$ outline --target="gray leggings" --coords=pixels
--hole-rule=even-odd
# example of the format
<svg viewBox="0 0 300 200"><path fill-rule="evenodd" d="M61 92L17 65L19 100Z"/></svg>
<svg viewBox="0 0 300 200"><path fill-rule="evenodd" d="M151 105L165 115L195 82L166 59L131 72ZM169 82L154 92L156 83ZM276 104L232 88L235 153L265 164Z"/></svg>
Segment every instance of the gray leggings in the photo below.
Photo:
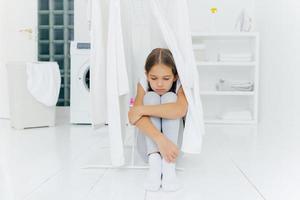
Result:
<svg viewBox="0 0 300 200"><path fill-rule="evenodd" d="M180 123L181 119L180 118L176 119L169 119L154 117L150 117L150 119L154 126L160 131L169 139L175 144L177 145ZM143 100L144 105L155 105L169 103L176 102L177 98L176 94L172 92L169 92L161 96L157 94L154 92L147 92L144 97L144 102ZM148 155L151 153L155 152L159 152L158 148L155 142L150 138L146 136L145 138L147 147L146 151ZM141 134L143 133L139 133L139 135Z"/></svg>

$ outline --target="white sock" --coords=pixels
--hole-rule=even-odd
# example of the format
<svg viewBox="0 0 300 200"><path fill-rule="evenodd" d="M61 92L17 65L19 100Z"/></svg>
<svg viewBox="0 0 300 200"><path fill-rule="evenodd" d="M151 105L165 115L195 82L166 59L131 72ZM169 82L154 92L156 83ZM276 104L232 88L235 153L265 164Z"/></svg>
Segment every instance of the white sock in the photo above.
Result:
<svg viewBox="0 0 300 200"><path fill-rule="evenodd" d="M162 187L164 191L176 191L180 189L181 187L181 185L176 175L176 172L175 163L168 163L164 158L162 161Z"/></svg>
<svg viewBox="0 0 300 200"><path fill-rule="evenodd" d="M161 185L161 165L162 161L161 157L159 153L153 153L149 155L149 169L145 185L145 189L149 191L158 191Z"/></svg>

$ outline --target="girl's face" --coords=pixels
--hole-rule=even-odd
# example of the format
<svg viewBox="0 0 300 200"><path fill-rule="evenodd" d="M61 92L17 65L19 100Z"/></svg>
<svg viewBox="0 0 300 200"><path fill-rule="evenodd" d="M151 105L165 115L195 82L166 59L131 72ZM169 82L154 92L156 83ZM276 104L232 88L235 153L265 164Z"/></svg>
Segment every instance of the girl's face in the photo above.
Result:
<svg viewBox="0 0 300 200"><path fill-rule="evenodd" d="M173 82L177 80L177 76L176 78L173 73L171 68L163 64L157 64L152 67L148 74L146 74L148 80L153 91L160 95L162 95L166 93L171 89Z"/></svg>

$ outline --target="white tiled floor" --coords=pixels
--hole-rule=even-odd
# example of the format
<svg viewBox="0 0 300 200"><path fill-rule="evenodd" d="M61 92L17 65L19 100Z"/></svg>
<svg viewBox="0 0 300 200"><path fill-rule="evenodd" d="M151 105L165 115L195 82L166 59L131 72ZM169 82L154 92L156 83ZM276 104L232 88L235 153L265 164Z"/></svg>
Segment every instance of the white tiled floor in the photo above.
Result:
<svg viewBox="0 0 300 200"><path fill-rule="evenodd" d="M82 167L93 164L104 164L109 163L109 155L107 127L96 131L89 126L69 125L66 118L58 118L57 127L29 129L18 131L10 128L9 120L0 120L0 200L7 200L80 200L97 200L101 199L110 200L152 200L156 199L163 200L171 199L190 200L241 200L282 200L293 200L300 199L300 193L298 189L300 184L300 136L297 128L270 128L260 125L258 129L248 126L207 126L207 133L204 138L203 151L201 155L183 155L178 164L185 170L178 172L178 177L183 181L184 189L174 193L156 192L144 192L143 184L147 170L117 169L82 169ZM126 156L130 157L130 151L126 148Z"/></svg>

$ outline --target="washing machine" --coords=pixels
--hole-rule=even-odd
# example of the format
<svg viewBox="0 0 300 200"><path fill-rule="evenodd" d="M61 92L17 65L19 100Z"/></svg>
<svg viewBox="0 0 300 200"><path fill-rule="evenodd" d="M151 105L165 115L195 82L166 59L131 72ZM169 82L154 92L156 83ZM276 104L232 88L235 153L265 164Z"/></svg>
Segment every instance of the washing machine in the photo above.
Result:
<svg viewBox="0 0 300 200"><path fill-rule="evenodd" d="M70 71L71 69L70 86L70 122L76 124L91 124L90 99L90 42L84 42L72 41L70 46L71 62Z"/></svg>

